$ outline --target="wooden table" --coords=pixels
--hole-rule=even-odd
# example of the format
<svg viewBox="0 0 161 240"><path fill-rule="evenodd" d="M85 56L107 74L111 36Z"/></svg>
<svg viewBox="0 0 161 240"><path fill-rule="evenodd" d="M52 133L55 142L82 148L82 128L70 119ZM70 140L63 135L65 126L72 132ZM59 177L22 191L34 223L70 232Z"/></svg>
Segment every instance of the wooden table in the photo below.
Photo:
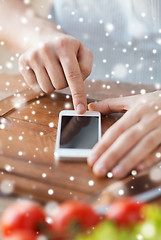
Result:
<svg viewBox="0 0 161 240"><path fill-rule="evenodd" d="M18 107L17 103L21 102L26 94L33 95L33 98L18 109L13 109L3 116L9 121L5 128L0 129L0 172L1 208L6 203L6 199L10 200L12 196L17 197L25 197L37 200L42 203L50 201L56 201L61 202L68 199L85 199L96 194L106 187L117 181L117 180L105 178L99 179L94 176L91 170L86 163L76 162L78 163L68 162L58 162L54 160L54 148L57 128L58 116L59 112L64 109L72 109L72 102L69 94L69 90L64 90L67 94L60 92L56 92L50 95L43 95L36 97L31 90L28 90L21 76L13 76L2 74L0 76L0 97L3 98L16 93L15 99L13 96L0 101L0 116L3 110L10 106L14 107ZM114 97L118 96L131 95L134 90L138 94L143 87L148 91L155 90L154 86L150 86L136 85L97 81L91 80L87 80L85 83L87 95L89 99L103 99L109 97ZM103 132L120 117L116 114L102 117L102 122ZM137 192L137 187L133 190L129 188L125 195L131 195ZM134 175L120 182L125 183L132 179L134 180ZM52 127L48 126L51 121L55 125Z"/></svg>

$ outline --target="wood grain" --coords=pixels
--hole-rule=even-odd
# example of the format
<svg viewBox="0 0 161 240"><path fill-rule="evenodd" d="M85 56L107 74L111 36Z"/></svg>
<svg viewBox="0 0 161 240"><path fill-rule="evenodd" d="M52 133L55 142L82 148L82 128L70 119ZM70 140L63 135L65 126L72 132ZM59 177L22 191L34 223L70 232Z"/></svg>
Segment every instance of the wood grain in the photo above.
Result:
<svg viewBox="0 0 161 240"><path fill-rule="evenodd" d="M0 130L0 180L1 184L8 180L13 186L13 190L7 197L15 196L32 198L44 203L52 200L60 202L69 199L86 199L96 194L106 187L117 181L117 180L105 178L99 179L95 177L90 169L85 162L58 162L54 160L54 149L57 129L58 117L59 112L66 108L73 109L72 100L70 94L69 89L66 90L53 93L54 94L41 96L36 98L34 97L20 108L8 112L3 116L11 122L10 126ZM123 84L119 84L110 82L106 83L99 81L98 82L87 80L85 84L86 88L86 92L89 99L98 100L108 97L113 97L131 94L131 90L135 89L137 94L143 88L149 91L155 90L155 86L150 86ZM21 76L10 76L2 74L0 77L0 90L6 96L23 91L28 91ZM115 122L120 116L116 114L102 117L102 126L103 132ZM4 109L11 108L12 104L9 98L0 102L0 111L4 113ZM54 128L49 127L50 122L54 122ZM49 189L53 189L53 194L49 194ZM110 90L106 88L110 85ZM9 85L5 86L8 81Z"/></svg>

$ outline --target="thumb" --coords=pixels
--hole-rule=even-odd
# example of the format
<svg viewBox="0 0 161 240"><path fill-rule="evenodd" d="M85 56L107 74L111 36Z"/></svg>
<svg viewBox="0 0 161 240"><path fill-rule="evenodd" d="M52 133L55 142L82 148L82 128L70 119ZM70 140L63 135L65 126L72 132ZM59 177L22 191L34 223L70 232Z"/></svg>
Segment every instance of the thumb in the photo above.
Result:
<svg viewBox="0 0 161 240"><path fill-rule="evenodd" d="M91 111L98 111L102 113L102 114L106 114L114 112L123 112L127 111L130 107L131 99L128 99L131 97L122 97L120 98L116 98L106 99L102 101L98 102L93 102L89 104L88 105L88 109Z"/></svg>

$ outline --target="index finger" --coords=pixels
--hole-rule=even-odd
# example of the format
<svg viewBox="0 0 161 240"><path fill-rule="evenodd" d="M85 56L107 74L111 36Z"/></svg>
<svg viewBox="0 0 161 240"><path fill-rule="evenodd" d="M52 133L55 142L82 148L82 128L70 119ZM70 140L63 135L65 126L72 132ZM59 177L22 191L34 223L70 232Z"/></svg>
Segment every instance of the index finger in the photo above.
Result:
<svg viewBox="0 0 161 240"><path fill-rule="evenodd" d="M86 111L87 107L87 102L84 85L83 78L80 69L78 61L76 57L77 56L75 56L71 54L70 56L61 58L60 60L62 65L67 82L71 91L72 96L73 100L74 108L78 114L82 114Z"/></svg>

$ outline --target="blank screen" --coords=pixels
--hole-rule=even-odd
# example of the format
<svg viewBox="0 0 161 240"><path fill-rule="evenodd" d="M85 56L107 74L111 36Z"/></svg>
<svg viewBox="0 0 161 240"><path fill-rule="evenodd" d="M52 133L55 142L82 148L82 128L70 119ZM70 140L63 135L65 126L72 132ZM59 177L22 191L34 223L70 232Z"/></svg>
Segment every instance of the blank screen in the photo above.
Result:
<svg viewBox="0 0 161 240"><path fill-rule="evenodd" d="M98 117L84 116L62 116L61 134L60 141L60 148L65 148L84 149L91 149L97 143L98 139Z"/></svg>

